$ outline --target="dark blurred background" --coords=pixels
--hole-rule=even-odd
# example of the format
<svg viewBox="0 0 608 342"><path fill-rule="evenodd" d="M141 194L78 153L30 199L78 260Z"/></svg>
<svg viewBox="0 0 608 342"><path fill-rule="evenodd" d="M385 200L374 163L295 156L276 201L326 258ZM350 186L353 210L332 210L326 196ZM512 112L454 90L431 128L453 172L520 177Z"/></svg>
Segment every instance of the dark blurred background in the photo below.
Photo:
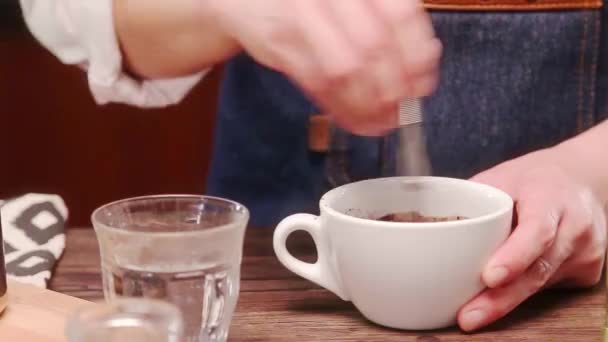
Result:
<svg viewBox="0 0 608 342"><path fill-rule="evenodd" d="M55 193L64 197L70 211L70 226L90 226L89 215L94 208L106 202L132 196L162 193L202 193L209 163L219 76L218 70L211 74L178 106L162 109L146 110L120 105L96 106L87 88L86 75L76 67L64 65L37 43L25 27L16 0L0 0L0 139L0 198L7 198L29 192Z"/></svg>

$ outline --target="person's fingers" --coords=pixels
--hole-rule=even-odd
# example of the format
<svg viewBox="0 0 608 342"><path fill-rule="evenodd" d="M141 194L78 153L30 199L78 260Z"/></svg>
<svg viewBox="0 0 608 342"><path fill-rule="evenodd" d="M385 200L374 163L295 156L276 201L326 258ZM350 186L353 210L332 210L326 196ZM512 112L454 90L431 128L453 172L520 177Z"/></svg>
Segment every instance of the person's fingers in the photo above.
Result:
<svg viewBox="0 0 608 342"><path fill-rule="evenodd" d="M292 68L299 70L294 77L322 108L335 118L337 123L351 132L362 135L380 135L398 125L398 103L404 98L428 94L437 84L436 70L441 48L439 42L435 39L429 17L420 7L397 1L385 1L388 5L374 6L372 2L355 0L351 2L311 0L295 9L304 12L299 16L302 37L309 49L310 58L316 61L318 69L312 72L296 65ZM408 18L416 24L407 32L402 32L401 22ZM416 45L410 45L410 53L414 58L403 56L401 46L403 42ZM403 76L409 69L422 71L409 81ZM392 12L390 21L385 20L388 12ZM417 63L424 60L426 66Z"/></svg>
<svg viewBox="0 0 608 342"><path fill-rule="evenodd" d="M390 23L400 55L402 68L400 70L401 76L408 82L409 88L408 97L414 97L425 96L432 92L436 86L438 79L438 70L442 49L440 41L436 38L430 17L418 1L384 0L372 2L380 14Z"/></svg>
<svg viewBox="0 0 608 342"><path fill-rule="evenodd" d="M294 2L295 6L294 10L299 12L298 18L300 27L299 31L305 47L294 50L305 51L304 58L314 61L307 63L313 65L314 69L303 69L294 64L291 74L292 78L313 98L321 108L329 114L339 119L337 123L351 131L350 126L357 126L358 117L362 116L370 102L367 98L368 94L372 91L368 82L352 82L362 68L363 62L356 48L331 17L325 4L318 0L302 2Z"/></svg>
<svg viewBox="0 0 608 342"><path fill-rule="evenodd" d="M328 2L337 21L343 25L348 34L349 38L358 48L366 62L365 67L362 71L363 79L369 81L374 91L368 95L370 103L376 103L378 107L394 105L406 95L408 90L408 84L402 76L404 68L398 40L393 29L382 13L377 10L373 2L356 0L347 2L338 0ZM358 83L362 80L354 80Z"/></svg>
<svg viewBox="0 0 608 342"><path fill-rule="evenodd" d="M408 86L409 91L408 95L412 97L416 97L425 96L432 93L437 87L440 81L439 74L437 70L436 70L426 72L422 75L410 77L408 81L409 88ZM441 45L438 40L435 40L438 45L437 48L437 54L440 54L441 49Z"/></svg>
<svg viewBox="0 0 608 342"><path fill-rule="evenodd" d="M375 135L395 127L397 123L397 110L384 111L388 108L397 108L399 102L406 93L406 83L400 76L402 67L397 43L390 27L368 1L353 0L355 1L329 1L325 2L330 11L332 18L342 29L365 63L357 73L348 78L340 87L336 89L332 98L338 99L349 107L349 123L356 130L362 130L365 135Z"/></svg>
<svg viewBox="0 0 608 342"><path fill-rule="evenodd" d="M571 243L566 236L558 236L554 245L547 251L537 258L527 270L519 277L507 285L502 287L487 289L461 309L458 316L458 321L461 328L466 331L471 331L476 330L501 318L507 314L529 297L544 287L557 270L571 253ZM561 226L559 231L561 232L571 227Z"/></svg>
<svg viewBox="0 0 608 342"><path fill-rule="evenodd" d="M326 90L330 85L329 83L338 84L358 71L363 65L360 54L358 54L355 48L343 33L337 25L333 22L322 1L318 0L312 0L303 2L297 1L293 2L295 11L299 11L298 17L301 35L308 54L308 58L315 60L319 68L315 76L319 82L319 90Z"/></svg>
<svg viewBox="0 0 608 342"><path fill-rule="evenodd" d="M333 116L336 123L343 128L355 134L363 136L371 136L369 137L385 135L392 129L398 125L398 104L395 104L393 108L386 107L371 118L366 120L365 118L355 121L350 117L343 115L339 115Z"/></svg>
<svg viewBox="0 0 608 342"><path fill-rule="evenodd" d="M564 221L573 223L564 224L573 228L563 232L572 243L572 256L561 266L559 271L548 281L548 286L558 285L564 287L586 287L593 286L599 282L603 271L606 252L606 216L603 207L595 200L588 197L593 197L588 192L582 191L579 197L578 205L572 205L565 215ZM572 200L576 199L577 195L572 195Z"/></svg>
<svg viewBox="0 0 608 342"><path fill-rule="evenodd" d="M517 200L518 225L507 240L492 257L484 269L482 276L484 283L491 288L499 287L519 276L542 255L551 247L554 241L565 209L558 204L553 204L555 199L543 195L537 196L530 194Z"/></svg>
<svg viewBox="0 0 608 342"><path fill-rule="evenodd" d="M424 12L413 20L407 23L407 27L402 29L410 33L402 39L402 47L405 61L406 75L413 79L417 77L437 74L442 50L442 44L438 39L432 36L427 38L421 33L414 35L414 32L420 31L420 28L425 26L425 23L430 24L430 18ZM414 49L410 48L413 46L417 47ZM409 51L405 49L409 46Z"/></svg>
<svg viewBox="0 0 608 342"><path fill-rule="evenodd" d="M376 12L370 2L363 0L351 0L347 2L338 0L331 1L323 1L321 5L326 7L334 23L343 33L346 38L354 45L358 52L366 58L381 57L383 53L393 48L394 43L391 29Z"/></svg>
<svg viewBox="0 0 608 342"><path fill-rule="evenodd" d="M374 0L372 4L389 25L393 31L402 52L407 52L415 47L426 44L431 40L435 38L435 34L430 16L424 9L420 1L415 0L411 1L393 0Z"/></svg>

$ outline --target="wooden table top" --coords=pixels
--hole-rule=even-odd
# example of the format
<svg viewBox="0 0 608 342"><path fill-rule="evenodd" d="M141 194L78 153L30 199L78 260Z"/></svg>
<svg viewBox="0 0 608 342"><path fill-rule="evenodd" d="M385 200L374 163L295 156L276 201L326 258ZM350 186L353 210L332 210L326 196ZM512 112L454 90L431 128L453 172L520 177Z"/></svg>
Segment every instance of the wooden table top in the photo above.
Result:
<svg viewBox="0 0 608 342"><path fill-rule="evenodd" d="M386 329L370 323L363 318L350 303L344 302L329 292L291 273L280 264L274 255L271 242L272 229L249 229L246 238L242 271L241 292L238 306L230 332L230 341L462 341L557 341L572 342L602 341L605 310L605 296L604 285L590 290L550 290L540 294L525 303L503 320L476 334L465 335L456 328L429 332L408 332ZM102 299L102 287L97 243L92 229L70 229L67 235L67 247L50 284L51 289L70 295L90 300ZM314 259L309 238L303 235L290 238L291 247L294 253L308 259Z"/></svg>
<svg viewBox="0 0 608 342"><path fill-rule="evenodd" d="M8 306L0 317L0 341L5 342L21 341L26 342L66 342L65 330L70 317L75 311L94 304L90 302L56 292L40 288L36 286L8 279Z"/></svg>

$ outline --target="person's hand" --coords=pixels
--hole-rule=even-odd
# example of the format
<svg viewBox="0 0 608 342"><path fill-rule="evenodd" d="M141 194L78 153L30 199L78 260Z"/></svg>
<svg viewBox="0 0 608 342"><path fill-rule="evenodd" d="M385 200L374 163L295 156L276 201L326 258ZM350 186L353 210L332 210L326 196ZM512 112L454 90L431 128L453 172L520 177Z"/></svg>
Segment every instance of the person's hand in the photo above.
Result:
<svg viewBox="0 0 608 342"><path fill-rule="evenodd" d="M332 115L337 124L352 132L364 135L378 135L398 125L397 111L398 101L404 98L425 96L432 92L437 83L441 44L436 37L429 17L418 0L347 0L214 0L214 6L219 25L231 36L255 59L262 64L285 74L301 87L326 113Z"/></svg>
<svg viewBox="0 0 608 342"><path fill-rule="evenodd" d="M502 164L476 176L473 180L495 186L507 192L515 200L516 224L512 234L494 255L484 268L482 278L488 288L462 308L458 317L460 327L466 331L476 330L504 316L533 294L547 286L558 285L587 287L596 284L601 277L606 247L606 220L604 209L593 190L563 162L576 157L554 148L533 153Z"/></svg>

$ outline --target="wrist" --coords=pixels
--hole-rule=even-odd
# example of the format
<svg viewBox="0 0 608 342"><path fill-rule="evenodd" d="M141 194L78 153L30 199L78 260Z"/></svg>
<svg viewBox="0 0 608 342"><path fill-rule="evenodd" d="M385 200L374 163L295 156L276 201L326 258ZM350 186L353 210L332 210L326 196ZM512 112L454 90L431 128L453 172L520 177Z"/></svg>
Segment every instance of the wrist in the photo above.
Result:
<svg viewBox="0 0 608 342"><path fill-rule="evenodd" d="M178 0L167 1L161 0L136 0L122 1L114 0L114 23L116 34L122 50L125 63L133 73L143 78L165 78L188 75L210 67L230 57L239 51L238 44L221 31L216 22L218 18L214 17L213 7L204 5L208 1Z"/></svg>
<svg viewBox="0 0 608 342"><path fill-rule="evenodd" d="M565 169L567 173L577 181L589 187L603 203L608 203L608 167L602 163L603 156L598 154L597 148L601 146L595 141L594 136L585 133L563 142L551 149L552 157L555 162Z"/></svg>
<svg viewBox="0 0 608 342"><path fill-rule="evenodd" d="M232 2L231 0L208 0L204 1L199 1L199 21L211 23L220 34L225 37L229 37L232 41L237 41L231 29L234 25L230 19L238 9Z"/></svg>
<svg viewBox="0 0 608 342"><path fill-rule="evenodd" d="M242 50L236 39L232 36L223 23L228 10L226 7L229 0L211 0L197 1L187 0L193 3L195 7L190 9L193 13L193 19L188 21L189 28L183 31L183 35L179 38L184 41L184 47L190 46L194 47L201 58L201 63L203 68L211 67L215 64L220 63L238 53Z"/></svg>

